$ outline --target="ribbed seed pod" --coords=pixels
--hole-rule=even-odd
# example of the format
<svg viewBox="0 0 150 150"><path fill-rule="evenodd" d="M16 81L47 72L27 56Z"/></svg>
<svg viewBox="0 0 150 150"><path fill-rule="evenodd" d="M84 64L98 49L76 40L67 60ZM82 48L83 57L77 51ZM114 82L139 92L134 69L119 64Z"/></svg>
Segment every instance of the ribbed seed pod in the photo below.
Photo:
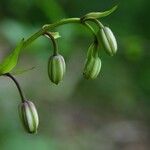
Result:
<svg viewBox="0 0 150 150"><path fill-rule="evenodd" d="M99 57L98 56L98 45L97 41L94 41L90 46L88 49L86 62L85 63L83 74L86 79L95 79L98 75L100 71L101 67L101 61Z"/></svg>
<svg viewBox="0 0 150 150"><path fill-rule="evenodd" d="M117 51L117 42L115 37L113 33L110 28L106 27L104 27L100 29L98 33L99 42L101 43L104 49L107 53L108 54L111 56L113 56Z"/></svg>
<svg viewBox="0 0 150 150"><path fill-rule="evenodd" d="M90 57L92 58L87 58L85 65L83 74L86 79L95 79L98 75L100 71L101 67L101 61L99 57L94 58L96 57L94 57Z"/></svg>
<svg viewBox="0 0 150 150"><path fill-rule="evenodd" d="M48 65L48 74L50 79L53 83L58 84L63 78L66 71L66 65L64 59L61 55L55 55L57 56L52 56L49 58Z"/></svg>
<svg viewBox="0 0 150 150"><path fill-rule="evenodd" d="M26 101L20 104L19 107L19 115L24 126L27 132L32 133L37 133L37 129L39 124L39 119L37 111L35 106L31 101L27 101L26 99Z"/></svg>
<svg viewBox="0 0 150 150"><path fill-rule="evenodd" d="M88 49L87 54L87 58L96 57L98 57L98 43L96 42L95 44L94 42L92 43L91 44Z"/></svg>

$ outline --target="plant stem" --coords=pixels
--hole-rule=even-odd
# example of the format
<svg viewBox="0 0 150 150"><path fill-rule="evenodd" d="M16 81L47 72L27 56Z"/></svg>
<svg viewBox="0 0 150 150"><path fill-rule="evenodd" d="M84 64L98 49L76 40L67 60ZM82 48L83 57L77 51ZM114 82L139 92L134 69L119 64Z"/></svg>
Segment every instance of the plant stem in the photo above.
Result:
<svg viewBox="0 0 150 150"><path fill-rule="evenodd" d="M25 97L21 88L18 82L15 78L15 77L10 74L11 73L7 73L3 75L7 76L15 82L13 83L15 83L20 95L22 102L26 101L25 100Z"/></svg>
<svg viewBox="0 0 150 150"><path fill-rule="evenodd" d="M55 23L51 24L44 25L43 28L38 31L26 40L24 41L23 48L25 48L26 47L39 37L49 30L50 30L59 26L62 25L70 23L81 23L80 20L80 18L69 18L67 19L63 19Z"/></svg>
<svg viewBox="0 0 150 150"><path fill-rule="evenodd" d="M89 21L91 21L95 23L99 28L103 28L104 27L102 23L98 20L93 18L87 18L89 19L85 19L84 22Z"/></svg>
<svg viewBox="0 0 150 150"><path fill-rule="evenodd" d="M47 24L43 26L40 30L35 33L27 39L24 41L23 48L24 48L26 47L39 37L48 31L57 27L61 25L72 23L75 23L83 25L87 27L92 33L92 34L96 34L94 33L94 29L92 29L92 27L86 23L86 24L82 22L80 18L66 18L68 19L63 19L57 22L51 24Z"/></svg>
<svg viewBox="0 0 150 150"><path fill-rule="evenodd" d="M54 36L50 34L52 33L47 32L46 31L44 35L47 35L52 41L54 49L54 55L58 55L58 45L54 37L52 37Z"/></svg>
<svg viewBox="0 0 150 150"><path fill-rule="evenodd" d="M91 26L92 25L87 24L89 23L84 22L84 24L92 33L95 39L97 40L97 36L94 30Z"/></svg>

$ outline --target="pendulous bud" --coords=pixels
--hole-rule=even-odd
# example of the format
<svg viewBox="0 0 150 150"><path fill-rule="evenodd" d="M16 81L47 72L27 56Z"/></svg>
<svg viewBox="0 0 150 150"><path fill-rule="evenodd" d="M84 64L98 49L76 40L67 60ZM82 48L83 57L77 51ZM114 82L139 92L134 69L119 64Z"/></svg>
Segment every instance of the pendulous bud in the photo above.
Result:
<svg viewBox="0 0 150 150"><path fill-rule="evenodd" d="M95 79L98 75L100 71L101 67L101 61L99 57L94 58L96 57L94 57L90 57L92 58L87 58L85 65L83 74L86 79Z"/></svg>
<svg viewBox="0 0 150 150"><path fill-rule="evenodd" d="M97 41L96 41L92 43L89 48L87 53L87 57L86 62L84 68L83 74L86 79L95 79L98 75L100 71L101 67L101 61L99 57L98 56L98 45Z"/></svg>
<svg viewBox="0 0 150 150"><path fill-rule="evenodd" d="M98 33L99 42L101 43L104 49L107 53L108 54L111 56L113 56L117 51L117 42L115 37L113 33L110 28L106 27L104 27L100 29Z"/></svg>
<svg viewBox="0 0 150 150"><path fill-rule="evenodd" d="M65 61L63 57L64 56L58 55L54 55L56 56L52 56L49 58L48 65L48 74L50 79L53 83L58 84L63 78L66 71L66 66Z"/></svg>
<svg viewBox="0 0 150 150"><path fill-rule="evenodd" d="M32 133L37 133L37 129L39 124L39 119L37 111L35 106L31 101L27 101L27 100L25 101L19 105L19 114L23 124L27 132Z"/></svg>
<svg viewBox="0 0 150 150"><path fill-rule="evenodd" d="M89 47L87 53L87 58L96 57L98 57L98 42L96 41L92 43Z"/></svg>

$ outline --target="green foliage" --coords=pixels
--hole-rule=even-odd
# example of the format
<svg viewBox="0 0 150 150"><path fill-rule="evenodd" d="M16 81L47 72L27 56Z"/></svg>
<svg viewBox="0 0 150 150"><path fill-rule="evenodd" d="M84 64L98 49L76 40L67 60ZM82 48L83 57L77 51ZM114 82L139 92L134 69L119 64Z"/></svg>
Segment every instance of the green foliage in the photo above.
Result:
<svg viewBox="0 0 150 150"><path fill-rule="evenodd" d="M61 37L59 33L60 32L48 32L55 38L53 39L57 39ZM48 39L50 37L46 35L45 35Z"/></svg>
<svg viewBox="0 0 150 150"><path fill-rule="evenodd" d="M97 19L108 16L109 15L114 12L117 8L118 6L117 5L115 6L109 10L102 12L92 12L87 14L83 17L83 21L84 20L91 18Z"/></svg>
<svg viewBox="0 0 150 150"><path fill-rule="evenodd" d="M148 19L150 0L117 0L115 2L119 3L118 11L113 14L113 17L109 17L103 20L106 24L104 25L110 26L115 35L118 42L119 51L112 59L100 51L100 55L103 62L102 73L100 77L96 80L92 81L83 80L81 74L82 69L81 66L83 64L88 46L91 41L89 31L85 33L81 26L67 25L57 29L63 38L58 39L59 46L66 59L67 65L67 72L65 78L65 82L58 87L52 86L46 86L49 82L47 75L46 61L52 52L52 47L48 40L40 38L29 47L23 51L23 61L15 68L29 68L25 66L36 66L35 70L19 76L26 92L30 95L39 107L40 105L40 119L42 119L40 123L39 135L35 136L29 136L23 133L19 123L18 116L16 112L18 99L15 88L11 88L8 84L8 80L1 78L0 85L0 112L1 116L0 133L0 138L1 150L7 150L11 149L18 150L34 150L76 150L107 149L111 150L118 149L149 149L150 101L150 54L149 50L150 28L150 20ZM30 2L26 0L1 0L0 5L0 46L1 60L5 51L14 45L22 37L28 37L43 25L43 23L50 23L64 17L74 17L81 16L88 12L102 10L114 6L114 0L107 0L103 1L97 0L72 0L68 1L64 0L31 0ZM14 22L26 28L19 28L16 24L12 25Z"/></svg>
<svg viewBox="0 0 150 150"><path fill-rule="evenodd" d="M24 39L21 40L21 41L17 46L11 53L11 54L4 59L0 65L0 75L10 72L16 65L17 64L19 55L22 47L23 47Z"/></svg>
<svg viewBox="0 0 150 150"><path fill-rule="evenodd" d="M31 67L24 69L20 69L16 70L10 74L14 75L19 75L27 72L32 70L36 68L37 67Z"/></svg>

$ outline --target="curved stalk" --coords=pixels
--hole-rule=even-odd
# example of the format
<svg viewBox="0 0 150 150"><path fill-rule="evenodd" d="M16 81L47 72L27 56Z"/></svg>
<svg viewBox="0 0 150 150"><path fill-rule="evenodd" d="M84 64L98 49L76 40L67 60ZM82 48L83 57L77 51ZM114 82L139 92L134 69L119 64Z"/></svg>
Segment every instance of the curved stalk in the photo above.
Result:
<svg viewBox="0 0 150 150"><path fill-rule="evenodd" d="M23 48L27 47L27 46L33 42L35 40L46 32L59 26L64 24L73 23L80 23L80 18L70 18L66 19L63 19L55 23L51 24L44 25L43 28L38 31L26 40L24 41Z"/></svg>
<svg viewBox="0 0 150 150"><path fill-rule="evenodd" d="M15 83L20 95L22 102L26 101L25 100L25 97L21 88L21 87L18 82L15 78L15 77L10 74L11 73L7 73L3 75L7 76L15 82L13 83Z"/></svg>
<svg viewBox="0 0 150 150"><path fill-rule="evenodd" d="M97 40L97 35L94 30L91 26L92 25L87 24L89 23L84 22L84 24L92 33L94 37L94 40L98 41Z"/></svg>
<svg viewBox="0 0 150 150"><path fill-rule="evenodd" d="M102 23L98 20L94 18L87 18L89 19L85 19L84 22L89 21L91 21L95 23L99 28L103 28L104 27Z"/></svg>
<svg viewBox="0 0 150 150"><path fill-rule="evenodd" d="M23 48L24 48L26 47L39 37L48 31L62 25L71 23L75 23L80 24L85 26L91 31L94 36L95 36L94 30L91 26L86 23L85 22L84 24L80 18L69 18L67 19L63 19L57 22L51 24L47 24L43 26L40 30L35 33L27 39L24 41Z"/></svg>
<svg viewBox="0 0 150 150"><path fill-rule="evenodd" d="M44 35L47 35L52 41L54 49L54 55L58 55L58 45L55 39L51 34L52 33L47 32L46 31Z"/></svg>

